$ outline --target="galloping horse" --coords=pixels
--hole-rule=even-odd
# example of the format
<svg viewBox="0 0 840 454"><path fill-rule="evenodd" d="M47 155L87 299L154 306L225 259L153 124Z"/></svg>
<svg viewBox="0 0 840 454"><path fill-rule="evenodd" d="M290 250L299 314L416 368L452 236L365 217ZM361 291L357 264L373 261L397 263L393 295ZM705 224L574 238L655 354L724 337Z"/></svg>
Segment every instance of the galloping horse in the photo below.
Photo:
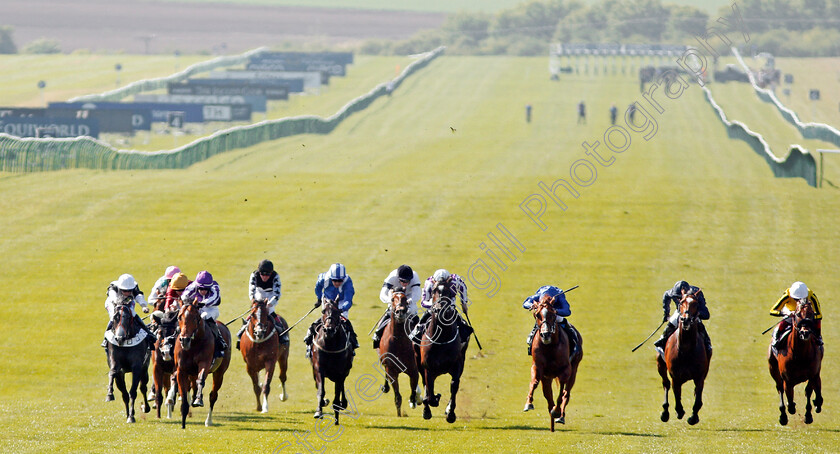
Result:
<svg viewBox="0 0 840 454"><path fill-rule="evenodd" d="M459 316L455 304L455 292L449 286L439 285L434 288L432 296L433 305L429 310L430 316L425 330L422 336L419 348L415 346L415 352L418 357L417 361L425 389L423 419L430 419L432 415L429 407L438 407L441 395L434 393L434 382L439 375L447 374L451 375L450 391L450 399L446 410L447 422L452 423L456 420L456 397L460 384L460 378L463 372L466 350L468 346L469 339L462 343L459 326L457 320Z"/></svg>
<svg viewBox="0 0 840 454"><path fill-rule="evenodd" d="M379 349L379 357L386 374L386 380L382 387L382 392L389 392L389 383L393 385L397 416L402 416L401 406L402 402L402 397L400 393L398 375L404 372L409 378L411 393L409 404L412 409L419 403L418 392L418 381L419 375L412 341L408 335L416 323L416 317L409 316L408 309L409 304L404 292L398 290L392 294L391 303L391 315L390 322L384 329Z"/></svg>
<svg viewBox="0 0 840 454"><path fill-rule="evenodd" d="M816 392L814 403L816 412L820 414L823 401L821 390L821 381L820 374L823 349L818 343L813 309L810 302L806 302L797 304L797 309L793 316L792 330L788 336L785 348L777 352L770 346L768 357L770 373L775 382L779 396L780 424L786 426L788 419L785 410L784 400L787 395L789 414L795 414L794 389L795 385L807 381L805 392L807 400L804 423L809 424L813 422L811 400L811 393Z"/></svg>
<svg viewBox="0 0 840 454"><path fill-rule="evenodd" d="M533 410L533 394L540 381L548 405L551 431L555 431L555 422L565 424L566 407L570 399L571 390L575 382L578 367L583 355L583 344L581 336L577 336L580 348L573 358L570 358L570 342L564 329L558 329L557 316L554 306L554 297L547 295L543 295L539 302L532 307L533 314L539 327L539 336L535 336L532 342L532 358L531 381L524 411ZM560 386L556 403L553 398L552 379L556 379Z"/></svg>
<svg viewBox="0 0 840 454"><path fill-rule="evenodd" d="M691 426L699 422L699 417L698 413L702 406L702 394L704 386L704 381L708 372L711 354L706 351L703 336L699 328L700 320L698 316L698 300L694 293L687 293L682 296L679 306L679 323L677 331L669 337L664 350L664 355L657 355L657 365L665 393L665 400L662 406L661 420L666 423L669 419L668 402L668 393L672 383L675 402L675 410L679 420L685 415L681 400L681 386L689 380L693 380L695 387L695 399L692 414L687 421Z"/></svg>
<svg viewBox="0 0 840 454"><path fill-rule="evenodd" d="M252 381L254 393L257 401L257 412L268 413L268 398L275 367L275 363L279 363L279 378L281 382L281 389L280 400L285 401L287 397L285 386L289 349L289 344L279 345L279 334L269 313L266 300L260 299L253 302L248 320L248 324L240 345L241 352L246 365L246 370ZM265 368L264 386L259 383L259 372ZM262 394L262 402L260 398Z"/></svg>
<svg viewBox="0 0 840 454"><path fill-rule="evenodd" d="M175 371L175 363L173 357L178 325L177 312L172 311L164 312L155 311L152 315L152 319L158 326L155 349L152 355L152 367L155 393L154 398L157 411L157 418L161 418L161 406L163 402L163 398L168 392L172 385ZM175 403L167 403L167 418L171 418Z"/></svg>
<svg viewBox="0 0 840 454"><path fill-rule="evenodd" d="M210 394L210 408L205 422L206 426L212 426L212 411L218 396L218 391L222 386L224 374L228 368L231 358L230 341L231 335L226 326L220 322L215 322L228 347L221 358L214 359L215 339L205 328L205 321L199 316L199 307L192 302L188 302L180 308L178 319L180 335L175 347L175 360L178 391L182 397L181 409L182 428L184 428L189 409L188 391L192 385L196 384L195 397L192 403L193 408L203 406L203 391L207 374L213 373L213 388ZM167 402L174 402L174 389L171 388Z"/></svg>
<svg viewBox="0 0 840 454"><path fill-rule="evenodd" d="M344 383L352 367L353 357L353 351L349 334L344 330L340 319L341 313L335 301L324 299L323 306L322 323L313 339L311 359L315 383L317 388L318 408L314 415L315 418L323 418L322 407L330 402L324 400L325 392L325 379L333 380L335 390L333 402L333 407L335 414L335 425L339 425L339 412L347 407L347 402L344 390Z"/></svg>
<svg viewBox="0 0 840 454"><path fill-rule="evenodd" d="M148 369L150 358L145 333L136 326L129 304L115 304L115 311L112 329L106 333L109 368L109 383L106 397L106 401L114 401L113 388L115 380L126 408L127 423L135 423L135 415L134 406L137 395L138 384L143 398L143 412L147 414L150 410L147 398ZM130 389L126 390L125 375L128 371L133 375ZM143 334L138 335L138 331Z"/></svg>

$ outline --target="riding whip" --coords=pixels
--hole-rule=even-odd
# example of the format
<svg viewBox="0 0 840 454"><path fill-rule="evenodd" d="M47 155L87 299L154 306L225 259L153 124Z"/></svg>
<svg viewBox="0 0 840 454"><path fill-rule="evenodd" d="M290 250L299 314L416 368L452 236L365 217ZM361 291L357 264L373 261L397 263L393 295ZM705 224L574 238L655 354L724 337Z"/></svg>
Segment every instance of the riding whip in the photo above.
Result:
<svg viewBox="0 0 840 454"><path fill-rule="evenodd" d="M761 333L763 335L767 333L769 331L777 326L779 322L775 322L775 323L766 329Z"/></svg>
<svg viewBox="0 0 840 454"><path fill-rule="evenodd" d="M225 326L227 326L229 325L246 314L252 310L250 308L244 312L239 316L236 317L230 321L225 324Z"/></svg>
<svg viewBox="0 0 840 454"><path fill-rule="evenodd" d="M631 352L635 352L638 349L645 343L655 334L659 331L659 329L669 320L665 319L664 319L656 329L643 341L641 343L631 350Z"/></svg>
<svg viewBox="0 0 840 454"><path fill-rule="evenodd" d="M477 345L481 351L483 349L477 336L475 329L473 328L467 312L465 310L464 314L469 325L473 330L473 336L475 337Z"/></svg>
<svg viewBox="0 0 840 454"><path fill-rule="evenodd" d="M293 328L296 326L315 310L318 306L313 306L309 311L309 312L302 317L294 324L288 328L279 335L281 337L287 333Z"/></svg>
<svg viewBox="0 0 840 454"><path fill-rule="evenodd" d="M380 317L375 324L371 329L368 334L369 335L371 335L376 328L377 328L379 324L379 320L382 318ZM383 314L387 313L390 308L388 309L386 309L386 310Z"/></svg>

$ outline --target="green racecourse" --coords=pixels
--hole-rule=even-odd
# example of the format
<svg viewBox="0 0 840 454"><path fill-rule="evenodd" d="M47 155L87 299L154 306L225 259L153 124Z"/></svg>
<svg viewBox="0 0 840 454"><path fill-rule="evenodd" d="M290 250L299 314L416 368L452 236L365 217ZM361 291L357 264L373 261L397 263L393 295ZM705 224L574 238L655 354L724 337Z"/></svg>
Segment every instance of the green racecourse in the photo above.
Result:
<svg viewBox="0 0 840 454"><path fill-rule="evenodd" d="M548 81L546 58L442 57L410 78L393 94L346 120L331 134L298 136L220 155L185 170L108 172L84 170L0 175L0 250L5 264L0 280L0 452L266 452L314 428L314 383L303 353L304 324L293 330L287 402L279 402L276 379L267 415L258 414L240 353L236 350L214 413L216 428L203 427L207 408L195 409L184 431L176 419L157 421L152 413L127 426L121 402L104 403L108 371L100 344L107 317L103 306L105 287L122 272L132 272L146 291L169 264L177 264L191 275L208 268L222 286L221 320L226 322L247 308L247 277L261 258L272 258L284 284L279 310L291 322L310 309L316 275L335 261L345 263L358 291L350 314L362 343L347 385L360 416L343 418L340 435L327 445L310 433L312 447L330 452L524 452L541 450L580 452L839 452L840 444L837 287L836 260L840 252L835 223L840 213L837 191L812 189L801 179L775 179L767 165L742 142L730 140L695 84L676 100L661 99L665 114L655 116L659 130L649 142L634 132L629 150L615 155L602 145L611 102L622 108L639 98L637 78L565 76L558 82ZM499 276L500 288L493 298L472 286L470 316L485 349L480 353L471 342L458 401L456 424L446 424L441 405L427 422L418 408L397 419L391 393L363 402L353 385L363 374L375 374L376 356L365 335L384 309L377 296L384 276L401 263L411 264L424 278L441 266L463 275L477 259L484 259ZM681 278L704 288L712 316L707 325L715 347L698 426L688 426L685 420L658 421L663 395L650 342L634 354L629 351L661 322L661 293ZM803 386L797 388L798 413L787 427L778 426L777 397L766 367L767 337L759 334L776 320L766 313L779 294L795 280L804 280L823 300L826 352L822 374L825 405L810 427L803 424ZM584 335L584 356L564 426L550 434L544 400L537 390L534 412L522 413L529 376L524 340L534 321L520 302L541 285L581 286L570 295L573 322ZM609 168L597 164L598 178L576 198L558 191L568 208L546 207L544 232L518 208L521 202L558 178L568 179L571 164L586 157L580 143L597 141L602 156L616 158ZM527 248L502 272L478 247L500 222ZM321 95L339 105L371 87L343 87ZM589 123L577 126L574 107L582 98L588 105ZM358 64L351 69L359 77L378 65ZM533 104L533 122L524 123L524 104ZM687 386L684 404L691 407L691 386ZM437 386L448 400L445 377ZM748 92L743 102L760 102ZM90 85L89 93L109 87Z"/></svg>

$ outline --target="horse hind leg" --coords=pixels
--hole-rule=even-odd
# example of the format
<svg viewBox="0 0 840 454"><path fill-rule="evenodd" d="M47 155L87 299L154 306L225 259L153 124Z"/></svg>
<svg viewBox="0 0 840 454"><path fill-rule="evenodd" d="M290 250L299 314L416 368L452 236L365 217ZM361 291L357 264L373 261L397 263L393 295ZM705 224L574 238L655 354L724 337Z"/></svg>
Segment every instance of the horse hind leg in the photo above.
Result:
<svg viewBox="0 0 840 454"><path fill-rule="evenodd" d="M814 404L816 413L820 413L823 402L823 397L821 391L821 379L819 375L818 375L811 379L813 383L813 387L815 394Z"/></svg>
<svg viewBox="0 0 840 454"><path fill-rule="evenodd" d="M689 425L696 425L699 421L699 412L703 404L702 399L702 395L704 387L704 383L702 379L698 379L700 380L695 380L695 401L692 410L692 414L687 421Z"/></svg>
<svg viewBox="0 0 840 454"><path fill-rule="evenodd" d="M422 403L419 398L420 391L418 383L419 379L419 375L415 370L413 373L409 373L409 383L411 391L409 406L412 409L416 408L417 405Z"/></svg>
<svg viewBox="0 0 840 454"><path fill-rule="evenodd" d="M785 393L788 403L787 409L790 414L796 414L796 405L794 399L794 385L786 382L785 385Z"/></svg>
<svg viewBox="0 0 840 454"><path fill-rule="evenodd" d="M675 412L677 415L678 419L682 419L685 414L685 411L681 401L681 388L683 383L673 382L673 388L675 404Z"/></svg>
<svg viewBox="0 0 840 454"><path fill-rule="evenodd" d="M456 420L456 415L455 411L456 407L456 397L459 390L460 382L460 375L452 378L450 386L450 400L447 406L446 411L447 416L446 421L449 423L454 423Z"/></svg>
<svg viewBox="0 0 840 454"><path fill-rule="evenodd" d="M402 397L399 388L399 381L397 376L393 382L394 400L398 418L399 417L403 416L401 409L402 401ZM389 382L386 378L386 384Z"/></svg>

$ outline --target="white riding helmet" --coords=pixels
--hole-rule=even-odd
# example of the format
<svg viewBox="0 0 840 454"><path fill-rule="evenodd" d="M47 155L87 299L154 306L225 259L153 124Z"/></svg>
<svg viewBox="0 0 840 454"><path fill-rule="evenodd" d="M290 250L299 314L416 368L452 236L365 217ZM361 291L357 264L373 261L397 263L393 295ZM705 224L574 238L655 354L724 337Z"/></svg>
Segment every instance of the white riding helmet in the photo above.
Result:
<svg viewBox="0 0 840 454"><path fill-rule="evenodd" d="M132 275L128 274L124 274L119 277L117 281L117 285L118 289L123 290L133 290L137 285L135 280Z"/></svg>
<svg viewBox="0 0 840 454"><path fill-rule="evenodd" d="M433 281L438 282L442 282L446 281L450 278L450 274L447 270L443 269L437 269L433 275Z"/></svg>
<svg viewBox="0 0 840 454"><path fill-rule="evenodd" d="M807 287L803 282L797 281L791 285L789 293L792 298L798 300L803 299L808 297L809 291Z"/></svg>
<svg viewBox="0 0 840 454"><path fill-rule="evenodd" d="M344 280L346 277L346 273L345 266L339 263L336 263L330 266L329 273L328 272L330 280Z"/></svg>

